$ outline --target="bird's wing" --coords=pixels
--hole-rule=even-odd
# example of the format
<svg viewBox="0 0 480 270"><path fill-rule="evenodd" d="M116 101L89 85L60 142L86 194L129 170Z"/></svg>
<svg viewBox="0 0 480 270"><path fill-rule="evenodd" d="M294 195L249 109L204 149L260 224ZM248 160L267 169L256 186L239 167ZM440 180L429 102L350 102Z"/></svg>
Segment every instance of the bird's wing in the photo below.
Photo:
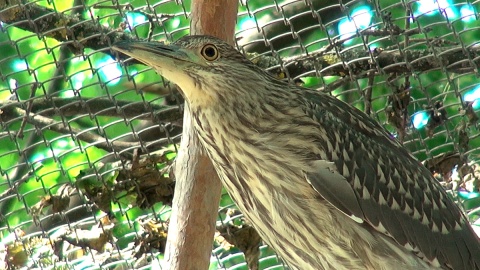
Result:
<svg viewBox="0 0 480 270"><path fill-rule="evenodd" d="M400 244L427 258L431 261L437 260L441 265L455 269L480 269L480 241L468 224L467 220L458 207L448 198L446 193L428 170L424 167L383 129L379 124L363 113L330 96L306 90L302 94L306 99L307 106L303 109L307 115L318 122L320 127L335 127L335 130L324 128L322 137L329 142L322 142L327 158L315 161L312 165L315 169L309 172L305 172L307 180L318 193L338 209L358 221L363 222L394 239Z"/></svg>

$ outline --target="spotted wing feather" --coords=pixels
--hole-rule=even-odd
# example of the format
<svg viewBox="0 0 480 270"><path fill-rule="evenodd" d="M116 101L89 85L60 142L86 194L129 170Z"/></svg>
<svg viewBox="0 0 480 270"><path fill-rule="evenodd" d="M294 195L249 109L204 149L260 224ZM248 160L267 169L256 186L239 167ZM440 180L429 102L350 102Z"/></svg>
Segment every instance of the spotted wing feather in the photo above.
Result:
<svg viewBox="0 0 480 270"><path fill-rule="evenodd" d="M320 195L345 214L362 219L374 229L391 237L400 244L411 249L418 255L432 262L438 262L442 267L457 269L480 269L480 241L473 231L459 208L448 198L446 193L428 170L424 167L383 129L380 125L365 114L344 104L331 96L312 91L305 90L303 94L306 98L305 113L321 125L327 127L336 126L335 130L325 128L329 142L324 144L332 147L326 150L328 160L319 160L311 164L319 169L305 174L307 180ZM326 164L333 164L328 167L332 174L325 173Z"/></svg>

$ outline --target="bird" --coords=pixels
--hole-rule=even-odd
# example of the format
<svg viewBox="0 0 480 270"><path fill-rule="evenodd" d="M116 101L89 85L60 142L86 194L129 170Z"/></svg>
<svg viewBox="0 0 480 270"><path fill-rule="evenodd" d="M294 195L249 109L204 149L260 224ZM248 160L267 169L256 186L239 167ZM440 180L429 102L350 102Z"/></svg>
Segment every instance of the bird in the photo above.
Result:
<svg viewBox="0 0 480 270"><path fill-rule="evenodd" d="M467 270L480 269L480 241L460 208L454 203L431 173L380 124L363 112L325 92L306 88L277 79L258 67L232 46L217 38L209 36L186 36L170 44L153 41L121 41L113 45L114 50L131 57L153 68L161 75L178 86L190 109L194 130L228 193L244 216L291 269L444 269Z"/></svg>

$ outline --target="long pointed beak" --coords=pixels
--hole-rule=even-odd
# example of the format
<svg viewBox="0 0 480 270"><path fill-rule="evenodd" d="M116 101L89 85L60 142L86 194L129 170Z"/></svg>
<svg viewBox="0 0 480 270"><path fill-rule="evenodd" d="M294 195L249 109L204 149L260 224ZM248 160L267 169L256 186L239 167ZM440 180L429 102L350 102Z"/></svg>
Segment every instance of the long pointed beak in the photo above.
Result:
<svg viewBox="0 0 480 270"><path fill-rule="evenodd" d="M181 88L183 92L188 91L192 93L201 93L198 91L194 90L198 82L186 71L201 64L197 63L198 59L194 53L188 49L175 44L165 45L164 43L156 42L128 41L124 41L113 44L113 49L133 58L153 68L164 78L175 83Z"/></svg>
<svg viewBox="0 0 480 270"><path fill-rule="evenodd" d="M165 64L169 65L174 63L179 64L178 62L192 62L188 55L182 48L174 44L166 45L160 42L153 42L131 41L122 41L114 44L112 48L117 51L129 56L145 64L155 68L160 67L164 67ZM164 62L171 62L167 63Z"/></svg>

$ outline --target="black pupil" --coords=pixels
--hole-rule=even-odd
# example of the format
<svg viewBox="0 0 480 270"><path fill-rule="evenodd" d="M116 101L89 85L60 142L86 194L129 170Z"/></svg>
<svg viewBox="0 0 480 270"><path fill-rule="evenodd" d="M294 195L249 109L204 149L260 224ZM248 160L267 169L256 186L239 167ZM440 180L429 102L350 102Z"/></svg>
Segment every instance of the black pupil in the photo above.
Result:
<svg viewBox="0 0 480 270"><path fill-rule="evenodd" d="M214 57L216 55L215 50L213 47L208 47L204 49L204 54L208 57Z"/></svg>

